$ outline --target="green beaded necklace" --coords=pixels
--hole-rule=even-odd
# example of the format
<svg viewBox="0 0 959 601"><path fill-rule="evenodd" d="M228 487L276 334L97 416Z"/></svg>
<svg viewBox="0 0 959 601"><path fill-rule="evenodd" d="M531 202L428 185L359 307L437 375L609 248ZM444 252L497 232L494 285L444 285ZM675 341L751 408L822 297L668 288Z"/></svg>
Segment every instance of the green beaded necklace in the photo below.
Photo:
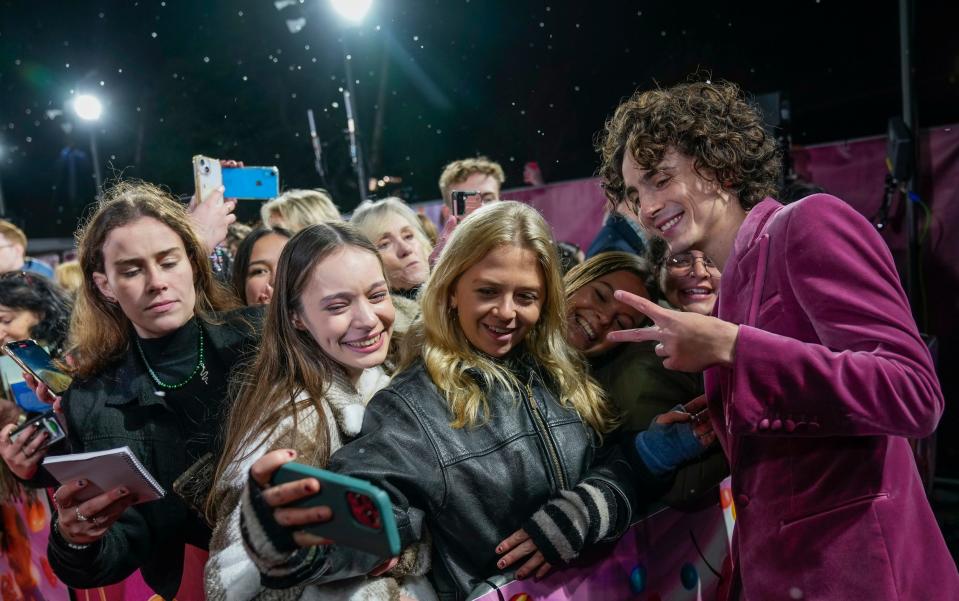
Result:
<svg viewBox="0 0 959 601"><path fill-rule="evenodd" d="M175 384L168 384L160 380L150 365L140 343L139 338L135 338L137 347L140 355L153 381L162 388L167 389L178 389L189 383L198 372L204 384L208 386L208 371L205 365L204 358L204 346L202 329L199 329L199 341L198 362L191 374L184 380Z"/></svg>

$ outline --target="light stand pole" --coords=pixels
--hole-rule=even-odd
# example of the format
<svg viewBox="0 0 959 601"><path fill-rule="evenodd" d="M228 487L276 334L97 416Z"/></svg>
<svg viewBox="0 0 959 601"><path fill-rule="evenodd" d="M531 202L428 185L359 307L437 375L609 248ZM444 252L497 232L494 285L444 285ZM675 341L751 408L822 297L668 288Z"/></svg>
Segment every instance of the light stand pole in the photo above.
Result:
<svg viewBox="0 0 959 601"><path fill-rule="evenodd" d="M359 194L361 202L366 199L368 191L362 148L360 141L359 129L357 117L358 112L355 102L355 83L351 65L352 57L348 50L346 37L348 32L344 30L342 40L342 48L344 56L344 68L346 79L346 85L343 91L344 105L347 115L347 129L349 138L351 162L357 177ZM344 19L354 25L359 25L365 17L372 5L372 0L330 0L331 7Z"/></svg>
<svg viewBox="0 0 959 601"><path fill-rule="evenodd" d="M4 150L3 146L0 146L0 218L6 217L5 201L4 201L2 181L2 169L4 154Z"/></svg>
<svg viewBox="0 0 959 601"><path fill-rule="evenodd" d="M358 182L358 190L361 202L365 200L367 195L367 183L365 172L362 149L359 138L358 126L356 118L356 108L354 104L355 92L350 65L350 56L348 53L345 58L347 87L343 92L344 104L347 115L347 127L350 144L350 157Z"/></svg>
<svg viewBox="0 0 959 601"><path fill-rule="evenodd" d="M77 96L73 102L73 110L78 117L83 120L89 122L90 132L90 148L96 187L96 197L99 198L102 192L103 184L96 138L96 123L100 118L102 114L102 104L99 99L94 96L86 94L82 94Z"/></svg>
<svg viewBox="0 0 959 601"><path fill-rule="evenodd" d="M96 188L96 197L99 198L103 190L103 184L96 137L95 126L91 124L91 128L89 133L90 141L91 160L93 164L93 166Z"/></svg>

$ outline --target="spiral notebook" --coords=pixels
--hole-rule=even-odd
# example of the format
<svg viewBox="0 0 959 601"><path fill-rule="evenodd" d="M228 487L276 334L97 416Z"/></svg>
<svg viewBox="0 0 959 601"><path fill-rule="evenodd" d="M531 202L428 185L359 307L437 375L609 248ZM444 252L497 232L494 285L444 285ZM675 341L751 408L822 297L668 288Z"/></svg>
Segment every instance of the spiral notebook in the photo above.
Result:
<svg viewBox="0 0 959 601"><path fill-rule="evenodd" d="M87 480L88 484L75 498L82 502L120 486L126 486L131 493L137 496L137 503L156 500L165 496L165 491L127 446L108 450L46 457L43 462L44 468L62 484L82 479Z"/></svg>

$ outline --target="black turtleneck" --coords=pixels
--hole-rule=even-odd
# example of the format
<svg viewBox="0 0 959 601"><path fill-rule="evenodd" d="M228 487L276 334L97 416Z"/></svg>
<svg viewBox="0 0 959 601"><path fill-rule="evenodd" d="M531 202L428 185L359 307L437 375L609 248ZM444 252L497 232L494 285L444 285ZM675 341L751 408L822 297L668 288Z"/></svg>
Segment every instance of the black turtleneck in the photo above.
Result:
<svg viewBox="0 0 959 601"><path fill-rule="evenodd" d="M200 369L187 383L176 389L164 388L151 381L158 392L162 392L163 399L168 408L177 415L181 431L191 463L213 449L217 437L222 404L227 392L226 370L214 352L208 336L204 332L204 361L207 376L205 383ZM193 373L197 365L199 350L199 340L202 330L195 317L176 331L160 338L145 339L138 336L138 341L148 365L163 383L171 385L182 382Z"/></svg>

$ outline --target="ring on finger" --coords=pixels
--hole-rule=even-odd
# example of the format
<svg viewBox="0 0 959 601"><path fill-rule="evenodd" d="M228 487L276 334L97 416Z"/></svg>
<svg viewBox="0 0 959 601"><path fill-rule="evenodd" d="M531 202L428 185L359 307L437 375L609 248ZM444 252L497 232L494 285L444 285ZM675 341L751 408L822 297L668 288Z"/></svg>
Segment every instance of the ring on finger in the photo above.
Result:
<svg viewBox="0 0 959 601"><path fill-rule="evenodd" d="M30 458L33 456L33 453L28 451L26 448L22 448L21 451L25 457Z"/></svg>
<svg viewBox="0 0 959 601"><path fill-rule="evenodd" d="M75 506L75 515L78 521L87 521L90 519L89 518L83 515L80 510L79 505Z"/></svg>
<svg viewBox="0 0 959 601"><path fill-rule="evenodd" d="M91 516L89 519L94 526L98 526L99 524L99 518L96 516Z"/></svg>

